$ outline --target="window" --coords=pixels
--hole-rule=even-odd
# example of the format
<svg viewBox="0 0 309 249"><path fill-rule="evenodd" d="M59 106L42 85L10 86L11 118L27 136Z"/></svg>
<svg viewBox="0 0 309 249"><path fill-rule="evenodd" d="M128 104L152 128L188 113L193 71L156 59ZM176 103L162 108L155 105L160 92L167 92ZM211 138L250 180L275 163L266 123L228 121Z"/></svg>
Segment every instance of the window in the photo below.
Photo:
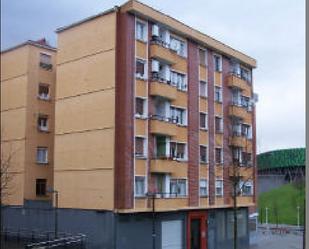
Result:
<svg viewBox="0 0 309 249"><path fill-rule="evenodd" d="M240 70L240 77L246 81L251 82L251 74L250 70L249 70L245 68L241 67Z"/></svg>
<svg viewBox="0 0 309 249"><path fill-rule="evenodd" d="M220 87L215 86L215 101L222 103L222 88Z"/></svg>
<svg viewBox="0 0 309 249"><path fill-rule="evenodd" d="M168 191L166 191L166 187L168 187L167 182L168 176L165 174L154 174L155 188L155 192L159 194L162 198L162 196L165 197Z"/></svg>
<svg viewBox="0 0 309 249"><path fill-rule="evenodd" d="M200 195L201 197L205 197L208 196L208 183L206 179L201 179L200 182Z"/></svg>
<svg viewBox="0 0 309 249"><path fill-rule="evenodd" d="M208 115L205 113L200 113L200 128L203 129L207 129L208 125L207 126L208 120Z"/></svg>
<svg viewBox="0 0 309 249"><path fill-rule="evenodd" d="M170 156L171 158L182 159L186 159L186 155L185 151L186 149L186 145L184 143L170 142Z"/></svg>
<svg viewBox="0 0 309 249"><path fill-rule="evenodd" d="M207 64L207 51L203 49L200 48L199 51L199 64L202 65L206 66Z"/></svg>
<svg viewBox="0 0 309 249"><path fill-rule="evenodd" d="M232 101L233 105L240 106L241 106L241 91L238 89L232 89Z"/></svg>
<svg viewBox="0 0 309 249"><path fill-rule="evenodd" d="M251 109L250 98L245 96L241 96L241 106L245 108L249 111L251 111Z"/></svg>
<svg viewBox="0 0 309 249"><path fill-rule="evenodd" d="M241 122L240 124L238 120L234 120L236 121L233 121L232 126L232 132L233 136L241 136Z"/></svg>
<svg viewBox="0 0 309 249"><path fill-rule="evenodd" d="M252 137L252 130L250 125L246 124L242 124L241 127L241 135L249 139L253 138Z"/></svg>
<svg viewBox="0 0 309 249"><path fill-rule="evenodd" d="M253 195L253 182L250 180L245 182L241 181L240 180L239 187L242 195L247 196Z"/></svg>
<svg viewBox="0 0 309 249"><path fill-rule="evenodd" d="M215 71L221 72L222 70L222 60L221 56L217 55L214 55L214 67Z"/></svg>
<svg viewBox="0 0 309 249"><path fill-rule="evenodd" d="M52 66L51 55L46 54L42 53L40 53L40 67L45 69L47 70L51 70L52 68Z"/></svg>
<svg viewBox="0 0 309 249"><path fill-rule="evenodd" d="M185 74L180 73L173 71L172 70L170 75L171 83L171 84L177 87L177 89L185 91L187 90L186 78Z"/></svg>
<svg viewBox="0 0 309 249"><path fill-rule="evenodd" d="M156 136L156 157L159 158L166 158L167 154L167 138L164 136Z"/></svg>
<svg viewBox="0 0 309 249"><path fill-rule="evenodd" d="M203 163L207 163L208 161L208 159L207 146L200 145L200 162Z"/></svg>
<svg viewBox="0 0 309 249"><path fill-rule="evenodd" d="M135 176L135 195L136 197L140 197L145 196L145 177L143 176Z"/></svg>
<svg viewBox="0 0 309 249"><path fill-rule="evenodd" d="M38 127L39 131L48 131L48 116L46 115L39 115L38 120Z"/></svg>
<svg viewBox="0 0 309 249"><path fill-rule="evenodd" d="M252 166L252 154L250 153L244 152L243 151L241 155L242 159L242 164L245 166Z"/></svg>
<svg viewBox="0 0 309 249"><path fill-rule="evenodd" d="M223 118L216 116L215 119L215 129L216 133L223 133Z"/></svg>
<svg viewBox="0 0 309 249"><path fill-rule="evenodd" d="M186 43L183 41L173 36L171 36L170 39L170 49L174 51L179 55L185 57L186 57Z"/></svg>
<svg viewBox="0 0 309 249"><path fill-rule="evenodd" d="M216 180L215 184L216 190L216 196L223 196L223 180Z"/></svg>
<svg viewBox="0 0 309 249"><path fill-rule="evenodd" d="M138 97L136 97L135 100L136 100L135 107L135 116L141 118L145 118L147 116L146 113L146 99Z"/></svg>
<svg viewBox="0 0 309 249"><path fill-rule="evenodd" d="M145 61L140 59L136 59L136 78L141 79L146 79L146 63Z"/></svg>
<svg viewBox="0 0 309 249"><path fill-rule="evenodd" d="M49 92L49 85L40 83L39 85L38 94L39 99L44 100L48 100L50 99Z"/></svg>
<svg viewBox="0 0 309 249"><path fill-rule="evenodd" d="M242 148L238 147L234 147L232 150L233 163L237 165L240 165L242 162Z"/></svg>
<svg viewBox="0 0 309 249"><path fill-rule="evenodd" d="M223 162L223 152L222 148L215 148L215 156L216 164L222 164Z"/></svg>
<svg viewBox="0 0 309 249"><path fill-rule="evenodd" d="M207 97L208 93L207 84L205 81L200 81L199 87L200 85L199 92L199 96L203 97Z"/></svg>
<svg viewBox="0 0 309 249"><path fill-rule="evenodd" d="M180 125L186 125L186 110L184 109L171 106L170 109L170 116L172 120L172 122Z"/></svg>
<svg viewBox="0 0 309 249"><path fill-rule="evenodd" d="M140 21L136 21L136 39L146 42L147 40L147 32L146 23Z"/></svg>
<svg viewBox="0 0 309 249"><path fill-rule="evenodd" d="M171 179L170 184L170 192L172 196L186 196L187 194L187 181L184 179Z"/></svg>
<svg viewBox="0 0 309 249"><path fill-rule="evenodd" d="M36 179L36 195L39 196L45 196L46 194L46 190L47 180L45 179Z"/></svg>
<svg viewBox="0 0 309 249"><path fill-rule="evenodd" d="M47 164L48 162L48 151L47 147L38 147L37 150L37 163L43 164Z"/></svg>
<svg viewBox="0 0 309 249"><path fill-rule="evenodd" d="M146 155L146 139L143 137L135 137L135 153L136 157L140 157L144 158Z"/></svg>

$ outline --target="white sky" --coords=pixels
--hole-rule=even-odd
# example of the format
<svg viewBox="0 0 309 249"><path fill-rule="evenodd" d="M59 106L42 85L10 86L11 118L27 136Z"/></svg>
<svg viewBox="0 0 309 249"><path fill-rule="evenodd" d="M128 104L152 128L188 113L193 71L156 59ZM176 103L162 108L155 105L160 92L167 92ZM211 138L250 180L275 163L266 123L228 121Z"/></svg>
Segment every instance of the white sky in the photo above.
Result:
<svg viewBox="0 0 309 249"><path fill-rule="evenodd" d="M257 146L258 152L276 149L305 146L305 0L252 0L248 1L242 0L194 0L186 1L164 0L143 0L143 2L191 26L257 59L258 67L254 72L254 83L255 90L259 95L259 101L257 105ZM52 45L56 45L56 36L53 31L58 28L103 11L116 5L120 5L124 1L112 0L107 1L101 0L60 0L56 1L44 0L1 0L1 49L7 48L30 39L34 40L46 37Z"/></svg>

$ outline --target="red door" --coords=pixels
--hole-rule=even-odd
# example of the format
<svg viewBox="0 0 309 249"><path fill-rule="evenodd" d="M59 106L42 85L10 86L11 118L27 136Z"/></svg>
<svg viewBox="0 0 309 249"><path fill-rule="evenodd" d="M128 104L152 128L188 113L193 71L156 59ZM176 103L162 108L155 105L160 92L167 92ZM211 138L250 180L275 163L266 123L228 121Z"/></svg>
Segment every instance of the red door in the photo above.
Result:
<svg viewBox="0 0 309 249"><path fill-rule="evenodd" d="M198 211L194 212L189 212L188 218L187 233L187 249L207 249L207 212L205 211Z"/></svg>

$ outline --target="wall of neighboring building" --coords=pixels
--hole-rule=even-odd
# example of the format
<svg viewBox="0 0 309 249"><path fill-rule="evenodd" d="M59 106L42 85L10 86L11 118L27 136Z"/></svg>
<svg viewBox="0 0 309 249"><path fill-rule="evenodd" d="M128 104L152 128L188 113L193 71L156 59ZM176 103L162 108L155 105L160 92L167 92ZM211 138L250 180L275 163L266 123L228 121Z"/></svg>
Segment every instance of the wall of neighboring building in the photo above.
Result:
<svg viewBox="0 0 309 249"><path fill-rule="evenodd" d="M25 162L27 169L25 172L25 188L24 199L31 200L50 200L51 198L50 194L43 196L36 196L36 179L47 179L47 189L53 188L53 160L54 138L54 98L56 71L55 64L56 66L56 53L55 51L33 46L29 46L28 82L27 93L27 114L26 135L27 133L26 141L26 155ZM46 147L48 152L47 157L48 162L45 164L38 163L37 158L37 147ZM52 68L48 70L40 67L40 54L42 53L51 56L51 60ZM39 84L45 84L49 86L49 100L43 100L38 98ZM38 120L40 115L46 115L48 120L47 122L48 130L46 131L39 131Z"/></svg>
<svg viewBox="0 0 309 249"><path fill-rule="evenodd" d="M98 209L113 209L114 205L114 144L115 122L115 57L116 35L116 14L112 12L63 31L58 34L57 80L55 116L55 133L54 178L55 188L59 193L59 206L67 208Z"/></svg>
<svg viewBox="0 0 309 249"><path fill-rule="evenodd" d="M12 205L23 205L24 195L25 153L26 124L28 76L27 74L28 68L29 48L27 45L4 53L1 53L1 159L6 160L11 157L9 170L12 174L12 179L9 183L8 190L9 195L4 198L4 203Z"/></svg>

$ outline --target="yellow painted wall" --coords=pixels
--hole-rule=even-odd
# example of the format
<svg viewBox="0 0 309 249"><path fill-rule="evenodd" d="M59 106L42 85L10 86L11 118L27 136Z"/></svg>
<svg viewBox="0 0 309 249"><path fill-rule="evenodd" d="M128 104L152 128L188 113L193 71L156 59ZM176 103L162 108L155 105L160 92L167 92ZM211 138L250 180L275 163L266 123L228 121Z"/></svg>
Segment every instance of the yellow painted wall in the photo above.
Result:
<svg viewBox="0 0 309 249"><path fill-rule="evenodd" d="M57 79L56 98L55 151L54 155L55 165L55 189L59 191L59 206L66 208L97 209L107 209L112 210L114 206L114 145L115 123L115 61L116 13L110 13L66 30L59 33L58 38L59 51L57 61Z"/></svg>

